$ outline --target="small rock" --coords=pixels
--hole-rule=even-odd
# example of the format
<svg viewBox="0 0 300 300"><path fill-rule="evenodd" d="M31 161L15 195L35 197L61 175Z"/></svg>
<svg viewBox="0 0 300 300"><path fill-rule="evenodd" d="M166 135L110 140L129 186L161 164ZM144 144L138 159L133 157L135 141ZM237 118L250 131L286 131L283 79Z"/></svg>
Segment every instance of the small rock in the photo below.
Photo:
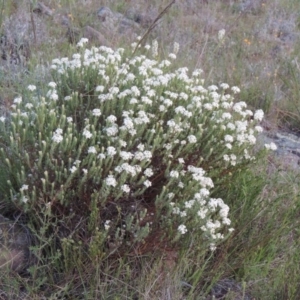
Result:
<svg viewBox="0 0 300 300"><path fill-rule="evenodd" d="M276 152L276 156L281 163L282 168L292 169L294 171L300 171L300 137L294 134L281 131L277 131L273 133L263 132L259 137L260 142L261 140L261 144L270 143L272 142L276 144L277 148Z"/></svg>
<svg viewBox="0 0 300 300"><path fill-rule="evenodd" d="M123 14L111 11L109 7L102 7L98 10L97 15L101 23L101 31L108 40L111 36L118 35L126 36L128 38L136 38L137 34L141 34L141 26L136 22L130 19L123 15Z"/></svg>
<svg viewBox="0 0 300 300"><path fill-rule="evenodd" d="M89 26L86 26L84 29L83 35L86 39L87 37L89 41L92 41L97 43L97 46L110 46L110 44L103 35L103 34L93 28Z"/></svg>
<svg viewBox="0 0 300 300"><path fill-rule="evenodd" d="M131 20L139 24L144 28L147 28L153 23L154 19L153 17L152 17L148 14L140 12L132 8L126 11L125 16L126 17Z"/></svg>
<svg viewBox="0 0 300 300"><path fill-rule="evenodd" d="M239 6L239 8L240 12L244 13L248 13L256 15L260 13L262 9L263 5L263 0L244 0Z"/></svg>
<svg viewBox="0 0 300 300"><path fill-rule="evenodd" d="M29 249L32 244L32 240L31 235L27 227L12 221L0 215L0 270L2 269L11 270L16 272L20 272L30 265L33 260L33 257Z"/></svg>
<svg viewBox="0 0 300 300"><path fill-rule="evenodd" d="M116 18L115 14L107 7L102 7L98 10L97 14L98 18L102 21L100 22L105 22L112 19ZM120 15L119 16L120 18Z"/></svg>
<svg viewBox="0 0 300 300"><path fill-rule="evenodd" d="M210 298L208 298L209 300L213 299L217 299L219 300L223 299L242 300L251 300L253 299L245 289L246 288L243 288L241 284L236 281L235 280L226 278L217 282L212 289Z"/></svg>
<svg viewBox="0 0 300 300"><path fill-rule="evenodd" d="M53 11L48 7L44 4L40 2L37 2L37 6L33 9L33 12L38 13L44 14L49 16L53 16Z"/></svg>

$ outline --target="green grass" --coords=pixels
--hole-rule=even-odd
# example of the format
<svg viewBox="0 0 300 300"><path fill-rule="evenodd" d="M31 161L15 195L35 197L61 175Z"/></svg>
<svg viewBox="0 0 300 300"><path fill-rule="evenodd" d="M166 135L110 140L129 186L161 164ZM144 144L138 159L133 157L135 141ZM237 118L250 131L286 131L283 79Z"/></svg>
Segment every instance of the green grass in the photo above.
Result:
<svg viewBox="0 0 300 300"><path fill-rule="evenodd" d="M37 239L38 246L31 248L40 262L23 274L0 273L0 290L9 294L8 299L21 299L20 290L26 291L27 295L24 299L64 299L205 299L219 280L228 278L244 284L244 289L256 299L298 299L300 273L299 266L299 212L300 199L299 176L290 170L272 173L268 167L272 164L271 156L264 160L252 165L250 170L241 167L232 174L226 174L225 179L214 192L213 196L222 198L230 207L230 216L235 230L212 254L202 247L197 230L192 232L182 248L150 249L146 252L130 251L130 255L122 255L118 252L108 255L101 236L88 237L89 221L58 213L61 219L48 215L46 209L43 214L35 208L38 217L27 224ZM175 41L181 43L175 67L188 66L191 71L196 67L203 68L207 85L225 82L232 86L238 85L242 92L236 97L236 101L245 101L252 108L265 110L274 127L279 127L299 132L300 124L299 84L300 74L297 58L300 52L299 42L295 39L284 41L280 39L282 28L287 24L292 29L285 34L300 34L300 20L294 13L300 10L300 3L296 1L276 0L264 3L256 13L240 13L238 0L231 6L226 1L212 1L208 4L192 1L193 5L178 3L170 8L147 38L149 43L153 37L159 41L161 57L167 56ZM50 17L40 17L46 25L48 31L44 39L37 44L31 44L31 56L27 64L27 71L17 75L9 69L0 74L1 105L8 109L17 95L23 94L27 86L33 83L40 86L49 81L50 74L39 75L37 66L50 64L53 58L70 56L77 47L69 43L65 36L67 29L57 23ZM68 14L71 21L71 27L82 31L86 24L101 32L101 25L95 13L103 5L109 6L113 11L124 13L135 5L142 8L142 12L151 11L160 12L170 1L152 1L146 4L140 0L124 1L88 1L81 8L76 1L63 1L53 0L46 3L57 14ZM21 210L7 200L9 187L6 183L7 178L14 182L14 175L0 162L0 191L2 212L9 217ZM3 25L7 17L17 12L20 4L15 1L1 9L0 21ZM128 49L130 42L127 37L114 34L106 37L114 47L121 46ZM69 228L74 219L82 230L66 234L52 230L58 226ZM226 28L225 43L220 44L217 37L218 30ZM25 1L25 14L29 4Z"/></svg>

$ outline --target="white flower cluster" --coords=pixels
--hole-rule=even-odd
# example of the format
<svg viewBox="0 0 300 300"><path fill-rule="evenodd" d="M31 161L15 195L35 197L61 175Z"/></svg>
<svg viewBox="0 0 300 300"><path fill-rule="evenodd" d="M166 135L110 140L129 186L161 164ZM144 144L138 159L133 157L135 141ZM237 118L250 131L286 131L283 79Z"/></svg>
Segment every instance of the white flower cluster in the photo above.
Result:
<svg viewBox="0 0 300 300"><path fill-rule="evenodd" d="M59 128L57 129L56 129L52 137L52 140L56 143L60 143L63 139L63 135L62 137L63 130Z"/></svg>
<svg viewBox="0 0 300 300"><path fill-rule="evenodd" d="M57 91L55 88L56 87L56 83L55 82L51 82L47 85L51 88L47 93L46 96L51 100L56 101L58 100L58 96Z"/></svg>
<svg viewBox="0 0 300 300"><path fill-rule="evenodd" d="M230 87L225 83L204 87L204 80L200 78L202 70L194 70L190 76L187 68L181 68L171 72L169 67L171 62L166 59L160 62L154 59L158 56L158 45L156 41L145 49L151 49L153 60L143 55L123 58L124 49L113 50L104 46L85 49L86 39L78 43L79 52L70 58L53 59L51 67L58 76L57 83L50 82L45 101L38 107L46 106L50 115L59 120L51 130L53 143L61 143L64 138L68 153L74 153L74 146L80 146L81 151L82 169L85 177L96 175L103 178L100 184L110 191L124 195L149 188L154 185L156 173L167 170L165 179L181 191L183 195L187 194L188 200L182 197L178 200L174 194L170 196L173 214L180 219L178 232L182 234L189 232L189 224L184 222L191 216L195 217L203 234L213 241L210 249L214 249L214 243L223 238L224 227L230 225L229 208L221 199L210 198L210 189L214 188L213 181L200 166L203 160L208 165L211 161L224 168L231 168L245 161L254 160L252 149L256 142L256 134L263 130L258 124L264 116L262 109L252 113L244 102L235 102L233 96L241 91L238 87ZM84 83L88 73L87 80L94 80L93 85L86 84L89 88L89 93L94 93L88 112L82 111L85 103L73 114L72 109L86 96L75 91L60 98L57 85L62 77L66 81L71 80L71 71ZM179 45L175 44L173 53L169 56L170 60L175 60ZM71 173L77 172L79 164L68 167ZM22 106L22 99L15 99L15 107ZM219 39L223 41L225 31L219 31ZM36 87L30 85L27 90L34 92ZM268 145L266 149L274 149L275 145ZM78 120L79 110L84 119ZM62 101L63 105L59 109L57 103ZM195 184L191 190L189 182ZM81 142L76 144L78 136ZM67 110L67 116L62 115Z"/></svg>
<svg viewBox="0 0 300 300"><path fill-rule="evenodd" d="M276 151L277 149L277 147L275 143L271 142L270 144L265 144L265 148L268 150Z"/></svg>
<svg viewBox="0 0 300 300"><path fill-rule="evenodd" d="M191 180L195 181L194 185L199 187L198 191L194 193L194 197L182 203L171 202L172 209L172 213L181 217L183 221L196 213L196 217L200 220L196 223L202 224L199 229L201 229L205 234L205 236L215 244L218 241L223 239L224 235L218 231L223 230L224 226L229 226L232 221L228 218L229 212L229 207L219 198L217 199L209 197L210 193L209 189L214 187L213 181L209 177L205 176L205 171L201 168L189 165L187 169L192 178ZM182 234L186 233L189 230L185 224L181 224L178 228L178 231ZM180 173L176 171L171 171L170 174L171 177L179 178ZM168 198L172 199L175 195L172 193L168 193Z"/></svg>

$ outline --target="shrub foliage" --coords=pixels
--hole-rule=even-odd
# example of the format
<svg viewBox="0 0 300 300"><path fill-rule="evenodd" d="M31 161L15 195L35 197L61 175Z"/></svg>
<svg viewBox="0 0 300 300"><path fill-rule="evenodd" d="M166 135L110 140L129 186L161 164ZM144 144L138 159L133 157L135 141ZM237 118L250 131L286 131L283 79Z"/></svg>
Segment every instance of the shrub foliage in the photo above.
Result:
<svg viewBox="0 0 300 300"><path fill-rule="evenodd" d="M156 41L139 49L140 54L133 54L122 49L113 50L105 47L87 49L84 38L77 45L78 52L70 58L53 59L51 66L53 81L44 86L29 85L25 93L15 98L11 113L0 118L1 161L10 176L2 188L3 198L7 208L6 214L17 211L27 217L28 224L39 238L39 243L45 251L39 252L40 258L46 254L64 261L64 270L70 270L86 261L100 261L112 255L138 254L173 246L177 250L187 247L192 238L196 233L198 246L205 250L214 250L234 229L230 227L229 206L220 198L213 198L211 194L217 195L222 186L229 182L233 173L255 160L256 135L263 129L257 124L263 119L263 112L259 110L253 113L244 102L234 102L234 95L240 91L238 87L230 87L225 83L206 87L200 70L195 70L190 74L187 68L174 69L171 62L176 59L177 45L167 58L162 59L158 57Z"/></svg>

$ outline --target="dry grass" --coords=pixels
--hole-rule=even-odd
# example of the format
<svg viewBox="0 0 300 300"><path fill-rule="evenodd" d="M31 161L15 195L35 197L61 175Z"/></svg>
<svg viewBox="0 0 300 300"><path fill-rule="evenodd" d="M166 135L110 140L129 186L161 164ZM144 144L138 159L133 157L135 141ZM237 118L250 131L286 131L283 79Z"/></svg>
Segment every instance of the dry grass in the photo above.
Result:
<svg viewBox="0 0 300 300"><path fill-rule="evenodd" d="M87 273L88 266L81 272L68 274L68 278L59 278L55 291L46 290L42 281L33 288L28 278L16 279L12 288L12 299L17 294L18 286L26 287L31 299L41 299L40 295L51 295L51 299L59 299L59 295L68 299L68 293L75 299L82 299L85 289L81 287L76 291L69 292L69 284L75 290L82 281L88 281L98 289L93 295L99 299L105 295L107 299L189 299L205 299L214 282L221 278L234 277L246 281L252 293L261 299L284 299L285 294L293 300L298 287L298 266L299 258L294 248L298 245L299 232L297 228L287 229L290 235L271 241L274 227L278 233L283 232L275 226L276 222L282 222L283 226L291 226L287 219L298 217L290 212L286 202L298 209L299 189L298 177L293 177L286 163L275 161L269 164L268 183L260 195L262 204L265 199L274 201L274 211L262 205L267 214L261 217L259 207L251 208L251 201L256 195L251 180L243 182L243 192L232 186L227 186L224 196L235 208L236 226L242 226L214 257L208 257L201 253L196 257L167 251L157 254L163 258L155 262L139 253L138 263L132 264L120 261L119 269L114 278L109 274L111 265L100 271L98 279ZM268 115L269 128L285 127L299 132L300 119L299 90L300 69L297 58L300 51L299 35L300 29L300 3L296 0L251 1L225 0L208 1L187 0L175 2L157 22L145 37L150 43L154 38L159 41L161 56L165 56L177 41L180 45L177 62L178 66L187 66L191 69L203 68L207 83L226 82L232 86L237 85L242 91L237 100L243 100L254 108L263 108ZM70 0L54 0L42 1L48 10L44 11L36 6L30 6L30 1L12 1L1 9L2 34L8 37L7 49L3 45L1 65L4 76L0 75L1 106L8 108L13 98L32 81L42 81L49 77L49 63L53 58L70 55L80 37L90 34L91 44L106 44L112 47L129 47L138 35L143 36L157 17L172 1L168 0L155 1L135 0L84 0L80 1ZM107 6L115 13L119 13L134 19L138 15L143 21L123 30L121 26L122 19L113 24L101 21L96 12L103 6ZM3 51L8 52L11 58L16 51L23 63L7 67L8 56L3 60ZM222 29L226 30L224 44L218 41L218 32ZM257 213L257 219L248 219L247 207ZM279 168L283 168L280 178L274 178ZM286 275L290 282L281 282ZM185 290L183 280L189 281ZM265 244L260 235L269 242ZM270 222L268 215L275 219ZM237 201L245 201L238 206ZM288 274L290 268L294 273Z"/></svg>

